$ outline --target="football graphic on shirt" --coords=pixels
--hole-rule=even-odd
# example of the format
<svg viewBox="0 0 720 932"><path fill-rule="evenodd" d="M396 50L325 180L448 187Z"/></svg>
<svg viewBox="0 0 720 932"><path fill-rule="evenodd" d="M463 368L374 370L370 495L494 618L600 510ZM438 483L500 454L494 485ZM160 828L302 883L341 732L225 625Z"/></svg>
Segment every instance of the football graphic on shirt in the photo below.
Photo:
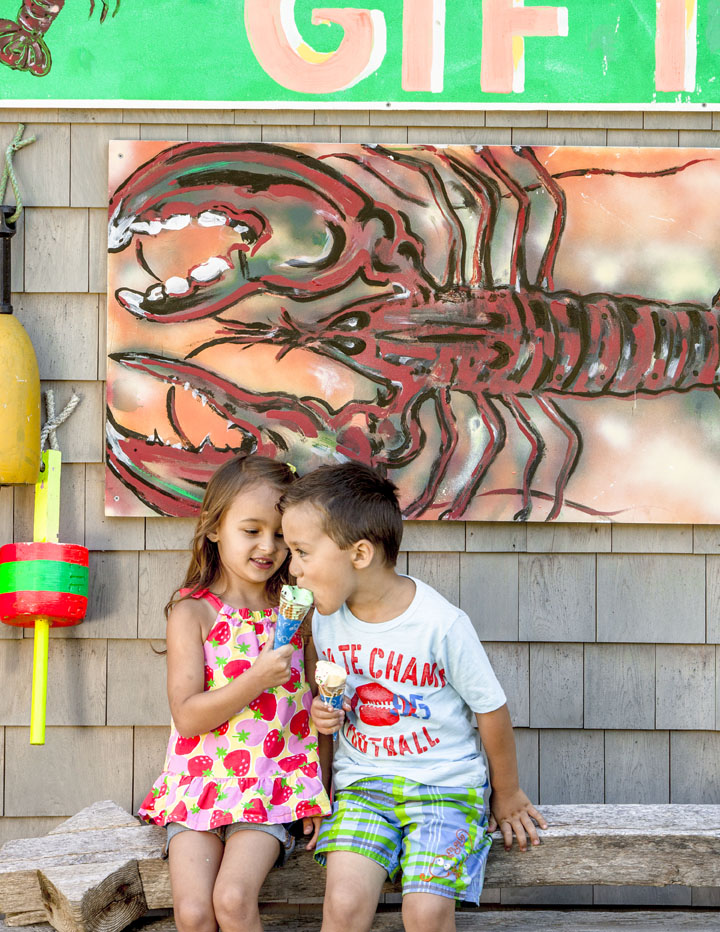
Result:
<svg viewBox="0 0 720 932"><path fill-rule="evenodd" d="M404 709L405 703L397 697L387 688L377 683L369 683L358 687L351 701L351 707L365 725L379 727L390 726L399 721L400 713L399 709ZM412 714L411 711L404 711L404 714Z"/></svg>

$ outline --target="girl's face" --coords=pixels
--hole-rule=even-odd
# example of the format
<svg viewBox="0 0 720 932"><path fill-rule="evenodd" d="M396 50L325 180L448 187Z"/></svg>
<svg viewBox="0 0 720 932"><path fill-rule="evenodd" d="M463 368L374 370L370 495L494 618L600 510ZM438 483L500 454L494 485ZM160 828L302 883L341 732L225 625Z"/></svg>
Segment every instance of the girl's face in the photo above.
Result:
<svg viewBox="0 0 720 932"><path fill-rule="evenodd" d="M266 583L282 565L288 553L281 531L281 517L275 506L281 494L277 488L266 483L253 485L237 494L224 513L216 530L208 534L208 539L217 543L223 572L230 580L254 584Z"/></svg>

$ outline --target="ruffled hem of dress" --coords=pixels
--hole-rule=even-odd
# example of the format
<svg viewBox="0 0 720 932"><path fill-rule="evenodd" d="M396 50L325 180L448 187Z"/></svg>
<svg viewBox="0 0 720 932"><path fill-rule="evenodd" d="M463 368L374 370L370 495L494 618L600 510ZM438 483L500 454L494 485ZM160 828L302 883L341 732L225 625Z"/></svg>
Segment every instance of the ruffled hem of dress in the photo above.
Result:
<svg viewBox="0 0 720 932"><path fill-rule="evenodd" d="M210 778L202 776L193 777L164 772L156 781L138 810L138 816L144 821L163 826L173 822L177 822L197 830L207 831L232 822L249 822L279 824L291 822L305 817L327 815L332 808L319 776L314 778L284 775L253 779L252 785L247 787L247 778ZM303 799L296 795L297 781L302 785ZM285 778L285 785L276 786L276 781ZM281 799L288 788L291 792L287 799ZM274 804L271 799L279 794L280 798Z"/></svg>

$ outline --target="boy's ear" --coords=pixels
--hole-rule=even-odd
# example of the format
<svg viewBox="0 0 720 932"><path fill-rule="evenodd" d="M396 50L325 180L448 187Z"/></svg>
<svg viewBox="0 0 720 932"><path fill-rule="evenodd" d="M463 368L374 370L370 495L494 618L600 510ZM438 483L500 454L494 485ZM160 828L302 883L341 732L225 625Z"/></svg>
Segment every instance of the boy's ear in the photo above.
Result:
<svg viewBox="0 0 720 932"><path fill-rule="evenodd" d="M354 569L366 569L372 562L376 551L373 543L366 539L362 539L353 543L352 561Z"/></svg>

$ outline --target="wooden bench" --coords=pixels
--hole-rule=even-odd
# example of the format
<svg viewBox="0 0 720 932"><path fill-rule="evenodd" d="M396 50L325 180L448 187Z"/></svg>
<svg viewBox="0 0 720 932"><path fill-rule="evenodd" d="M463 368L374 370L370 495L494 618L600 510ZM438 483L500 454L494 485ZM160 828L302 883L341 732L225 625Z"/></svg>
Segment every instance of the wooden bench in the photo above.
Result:
<svg viewBox="0 0 720 932"><path fill-rule="evenodd" d="M149 910L166 910L172 906L167 863L162 858L165 830L143 824L112 802L102 802L84 810L41 838L11 841L0 849L0 911L8 928L49 923L60 932L116 932L139 920L145 932L164 932L173 927L170 919L141 920ZM720 806L668 805L580 805L541 807L550 827L542 833L542 844L522 855L516 847L507 853L500 842L492 848L486 875L486 887L583 884L720 887ZM639 932L657 928L684 929L720 931L720 914L697 910L680 912L572 911L532 910L533 930L628 928ZM274 904L320 902L324 887L324 872L302 851L281 871L271 872L261 892L261 901ZM495 909L458 913L458 929L515 930L526 911ZM319 928L318 917L288 919L287 912L278 929ZM384 932L403 928L398 915L379 913L374 929ZM669 924L661 926L662 915Z"/></svg>

